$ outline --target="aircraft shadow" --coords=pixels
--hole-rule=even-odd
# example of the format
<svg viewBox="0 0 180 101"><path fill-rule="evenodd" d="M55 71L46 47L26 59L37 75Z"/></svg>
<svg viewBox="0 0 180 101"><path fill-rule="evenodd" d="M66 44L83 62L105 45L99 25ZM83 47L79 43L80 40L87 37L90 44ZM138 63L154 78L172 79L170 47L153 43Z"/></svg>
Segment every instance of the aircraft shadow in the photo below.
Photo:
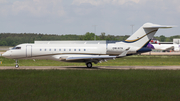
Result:
<svg viewBox="0 0 180 101"><path fill-rule="evenodd" d="M64 67L67 69L89 69L87 70L92 69L101 69L103 68L95 67L90 68L84 67Z"/></svg>

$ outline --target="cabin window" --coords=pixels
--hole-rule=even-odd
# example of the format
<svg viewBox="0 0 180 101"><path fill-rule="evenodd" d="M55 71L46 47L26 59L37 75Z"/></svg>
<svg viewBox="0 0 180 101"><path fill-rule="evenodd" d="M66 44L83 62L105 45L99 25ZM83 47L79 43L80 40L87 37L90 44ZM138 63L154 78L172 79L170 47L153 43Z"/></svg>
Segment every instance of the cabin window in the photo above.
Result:
<svg viewBox="0 0 180 101"><path fill-rule="evenodd" d="M56 49L53 50L56 51Z"/></svg>
<svg viewBox="0 0 180 101"><path fill-rule="evenodd" d="M66 49L63 50L66 51Z"/></svg>
<svg viewBox="0 0 180 101"><path fill-rule="evenodd" d="M76 49L73 50L76 51Z"/></svg>
<svg viewBox="0 0 180 101"><path fill-rule="evenodd" d="M61 51L61 49L58 50Z"/></svg>
<svg viewBox="0 0 180 101"><path fill-rule="evenodd" d="M43 50L46 51L46 49Z"/></svg>
<svg viewBox="0 0 180 101"><path fill-rule="evenodd" d="M81 49L78 50L81 51Z"/></svg>
<svg viewBox="0 0 180 101"><path fill-rule="evenodd" d="M117 47L113 47L113 49L117 49Z"/></svg>
<svg viewBox="0 0 180 101"><path fill-rule="evenodd" d="M71 49L68 50L71 51Z"/></svg>
<svg viewBox="0 0 180 101"><path fill-rule="evenodd" d="M83 50L86 51L86 49Z"/></svg>
<svg viewBox="0 0 180 101"><path fill-rule="evenodd" d="M51 51L51 49L48 50Z"/></svg>
<svg viewBox="0 0 180 101"><path fill-rule="evenodd" d="M21 49L21 47L13 47L15 48L11 48L14 49Z"/></svg>
<svg viewBox="0 0 180 101"><path fill-rule="evenodd" d="M42 49L39 50L42 51Z"/></svg>

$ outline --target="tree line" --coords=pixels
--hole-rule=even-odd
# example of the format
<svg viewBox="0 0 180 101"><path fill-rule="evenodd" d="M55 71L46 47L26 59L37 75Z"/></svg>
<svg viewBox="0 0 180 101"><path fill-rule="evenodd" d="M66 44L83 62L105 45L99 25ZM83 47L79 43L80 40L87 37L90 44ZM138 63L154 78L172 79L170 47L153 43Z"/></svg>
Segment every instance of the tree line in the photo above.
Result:
<svg viewBox="0 0 180 101"><path fill-rule="evenodd" d="M13 46L23 43L34 43L34 41L38 41L42 40L40 41L47 40L94 40L96 37L96 40L100 40L115 41L121 41L126 40L129 36L130 35L121 36L109 35L105 35L105 33L101 33L101 35L96 35L93 33L87 32L86 34L82 35L70 35L72 34L64 35L47 34L27 33L0 33L0 46ZM180 38L180 36L179 35L168 37L166 37L162 35L160 36L154 37L157 39L161 42L172 42L173 40L173 38Z"/></svg>

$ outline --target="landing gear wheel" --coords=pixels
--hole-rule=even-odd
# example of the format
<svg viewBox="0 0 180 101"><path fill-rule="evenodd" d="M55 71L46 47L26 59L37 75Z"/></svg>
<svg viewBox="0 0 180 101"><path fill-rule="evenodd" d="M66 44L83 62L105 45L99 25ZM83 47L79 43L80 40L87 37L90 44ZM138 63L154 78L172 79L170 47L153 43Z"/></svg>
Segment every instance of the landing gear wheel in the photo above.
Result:
<svg viewBox="0 0 180 101"><path fill-rule="evenodd" d="M20 66L17 64L16 63L15 68L18 68Z"/></svg>
<svg viewBox="0 0 180 101"><path fill-rule="evenodd" d="M87 68L91 68L92 67L92 63L91 62L87 62L89 63L86 63Z"/></svg>

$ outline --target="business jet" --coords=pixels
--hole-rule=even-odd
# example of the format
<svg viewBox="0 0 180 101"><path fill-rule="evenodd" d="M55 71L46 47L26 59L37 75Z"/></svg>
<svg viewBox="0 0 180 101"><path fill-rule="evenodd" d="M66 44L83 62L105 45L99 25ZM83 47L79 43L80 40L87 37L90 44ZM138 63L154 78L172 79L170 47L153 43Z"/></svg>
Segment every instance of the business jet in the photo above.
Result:
<svg viewBox="0 0 180 101"><path fill-rule="evenodd" d="M149 23L146 23L141 27L132 35L126 40L121 42L112 43L108 43L105 41L35 41L33 45L32 43L27 43L18 45L2 54L3 57L14 59L16 60L16 64L15 67L17 68L19 67L18 63L18 59L48 59L67 62L81 62L85 63L88 68L92 68L92 63L98 64L97 63L106 61L110 59L121 58L127 56L151 51L152 50L146 47L159 28L172 28L172 26L161 25Z"/></svg>
<svg viewBox="0 0 180 101"><path fill-rule="evenodd" d="M150 42L147 46L147 48L153 49L156 50L167 51L171 51L171 50L175 52L179 52L180 50L180 45L178 44L150 44Z"/></svg>
<svg viewBox="0 0 180 101"><path fill-rule="evenodd" d="M177 50L178 49L177 46L179 45L173 44L150 44L150 42L147 46L147 48L153 49L156 50L166 51Z"/></svg>

